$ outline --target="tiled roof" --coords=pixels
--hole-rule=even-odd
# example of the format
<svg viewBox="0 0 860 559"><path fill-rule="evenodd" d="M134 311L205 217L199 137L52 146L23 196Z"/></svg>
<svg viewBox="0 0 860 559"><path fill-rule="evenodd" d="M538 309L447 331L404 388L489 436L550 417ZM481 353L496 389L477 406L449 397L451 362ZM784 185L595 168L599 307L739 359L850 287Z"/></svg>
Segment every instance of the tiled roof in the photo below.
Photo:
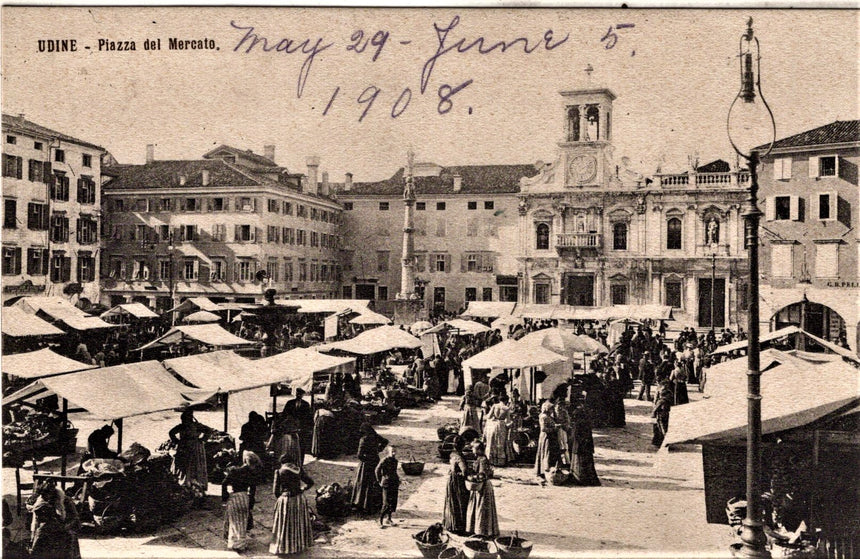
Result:
<svg viewBox="0 0 860 559"><path fill-rule="evenodd" d="M432 194L467 194L516 193L520 191L520 178L534 176L539 173L533 164L524 165L481 165L444 167L439 176L428 176L414 177L414 184L417 196ZM404 168L400 168L393 176L382 181L361 183L354 183L350 191L346 192L342 190L338 193L341 198L353 195L375 195L392 196L402 194L405 185ZM453 187L454 175L460 175L462 179L461 189L456 193Z"/></svg>
<svg viewBox="0 0 860 559"><path fill-rule="evenodd" d="M726 173L730 171L730 166L728 162L719 159L714 161L698 167L697 170L698 173Z"/></svg>
<svg viewBox="0 0 860 559"><path fill-rule="evenodd" d="M276 167L275 162L263 156L257 154L249 150L243 150L222 144L222 145L206 153L203 157L207 159L211 157L214 154L220 151L226 151L240 157L242 157L256 164L264 166L271 166Z"/></svg>
<svg viewBox="0 0 860 559"><path fill-rule="evenodd" d="M251 173L237 171L234 167L218 159L210 160L159 160L142 165L119 165L107 168L107 174L117 177L105 185L105 190L149 188L202 187L202 170L209 170L209 186L215 187L232 186L256 186L268 182L260 178L252 178ZM180 185L180 176L186 176L185 185Z"/></svg>
<svg viewBox="0 0 860 559"><path fill-rule="evenodd" d="M103 147L73 137L62 133L37 124L21 117L3 113L2 116L2 123L3 129L12 128L20 130L25 133L30 133L39 137L51 137L102 151L106 151Z"/></svg>
<svg viewBox="0 0 860 559"><path fill-rule="evenodd" d="M773 149L833 144L848 143L860 141L860 120L851 120L849 121L838 121L775 141L773 145ZM766 149L766 144L755 149Z"/></svg>

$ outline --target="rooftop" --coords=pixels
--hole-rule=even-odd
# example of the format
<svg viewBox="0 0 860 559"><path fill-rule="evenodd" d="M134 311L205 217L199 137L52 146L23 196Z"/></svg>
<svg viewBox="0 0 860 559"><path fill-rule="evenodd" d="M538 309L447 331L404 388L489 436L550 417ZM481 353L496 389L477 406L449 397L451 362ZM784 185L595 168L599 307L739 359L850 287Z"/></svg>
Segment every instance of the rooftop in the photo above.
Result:
<svg viewBox="0 0 860 559"><path fill-rule="evenodd" d="M800 147L858 142L860 138L860 120L852 120L848 121L837 121L781 139L775 141L772 149ZM757 146L757 150L765 149L766 145Z"/></svg>
<svg viewBox="0 0 860 559"><path fill-rule="evenodd" d="M106 151L103 147L76 138L32 122L21 116L14 116L10 114L2 113L2 126L4 130L10 129L19 130L24 133L28 133L38 137L53 138L102 151Z"/></svg>
<svg viewBox="0 0 860 559"><path fill-rule="evenodd" d="M520 178L534 176L539 173L533 164L521 164L519 165L479 165L443 167L438 176L414 176L414 186L418 196L432 194L495 194L516 193L520 191ZM405 184L405 169L401 168L391 177L382 181L354 183L350 191L341 190L338 194L341 198L353 195L369 195L394 196L402 194ZM460 175L462 182L460 190L454 191L454 175Z"/></svg>
<svg viewBox="0 0 860 559"><path fill-rule="evenodd" d="M218 147L210 151L203 155L203 159L212 159L220 153L225 152L244 158L257 165L273 167L277 167L276 163L270 159L261 155L257 154L250 150L243 150L222 144Z"/></svg>
<svg viewBox="0 0 860 559"><path fill-rule="evenodd" d="M106 173L116 177L104 186L106 190L136 189L146 188L203 187L202 170L209 170L209 187L240 186L257 186L269 182L262 178L255 177L253 173L239 170L235 167L219 159L204 160L158 160L142 165L118 165L106 168ZM179 179L184 176L186 182L182 185Z"/></svg>

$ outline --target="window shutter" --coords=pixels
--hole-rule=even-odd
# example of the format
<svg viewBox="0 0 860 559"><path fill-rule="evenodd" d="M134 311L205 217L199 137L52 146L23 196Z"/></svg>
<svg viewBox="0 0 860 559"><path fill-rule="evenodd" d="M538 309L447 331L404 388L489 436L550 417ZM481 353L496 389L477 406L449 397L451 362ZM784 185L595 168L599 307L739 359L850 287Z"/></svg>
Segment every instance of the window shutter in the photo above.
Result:
<svg viewBox="0 0 860 559"><path fill-rule="evenodd" d="M46 249L41 249L41 267L40 274L47 274L49 269L49 251Z"/></svg>
<svg viewBox="0 0 860 559"><path fill-rule="evenodd" d="M195 259L193 262L193 280L198 280L199 277L200 261Z"/></svg>
<svg viewBox="0 0 860 559"><path fill-rule="evenodd" d="M213 199L211 198L207 198L206 201L207 211L213 211Z"/></svg>
<svg viewBox="0 0 860 559"><path fill-rule="evenodd" d="M811 219L815 220L816 219L820 219L820 195L824 193L815 193L811 198L811 209L812 215Z"/></svg>
<svg viewBox="0 0 860 559"><path fill-rule="evenodd" d="M34 160L30 159L28 161L28 180L32 182L35 180L34 165L36 163L38 163Z"/></svg>
<svg viewBox="0 0 860 559"><path fill-rule="evenodd" d="M66 282L70 281L71 275L71 257L64 257L62 262L63 266L62 271L62 282Z"/></svg>
<svg viewBox="0 0 860 559"><path fill-rule="evenodd" d="M791 179L792 175L792 165L793 159L790 157L782 159L782 179Z"/></svg>
<svg viewBox="0 0 860 559"><path fill-rule="evenodd" d="M47 161L48 162L41 162L42 168L43 166L42 173L42 182L48 184L52 183L52 177L53 179L52 171L51 162Z"/></svg>
<svg viewBox="0 0 860 559"><path fill-rule="evenodd" d="M838 192L834 191L829 193L830 211L830 218L834 220L838 220L838 201L839 199Z"/></svg>
<svg viewBox="0 0 860 559"><path fill-rule="evenodd" d="M206 262L200 261L198 262L199 274L198 276L201 282L210 282L211 278L210 266Z"/></svg>
<svg viewBox="0 0 860 559"><path fill-rule="evenodd" d="M452 257L450 254L446 254L445 257L445 272L447 273L451 272L452 264Z"/></svg>
<svg viewBox="0 0 860 559"><path fill-rule="evenodd" d="M82 237L82 221L81 219L77 219L76 224L76 241L77 243L81 243Z"/></svg>
<svg viewBox="0 0 860 559"><path fill-rule="evenodd" d="M146 263L144 263L142 276L144 280L148 280L150 277L150 266Z"/></svg>
<svg viewBox="0 0 860 559"><path fill-rule="evenodd" d="M795 195L790 195L790 219L793 221L798 221L801 219L800 202L800 198Z"/></svg>
<svg viewBox="0 0 860 559"><path fill-rule="evenodd" d="M261 227L255 227L253 228L254 232L254 242L258 243L262 243L263 241L263 232Z"/></svg>
<svg viewBox="0 0 860 559"><path fill-rule="evenodd" d="M23 158L19 156L20 157L16 157L17 164L16 167L16 178L21 180L22 176Z"/></svg>
<svg viewBox="0 0 860 559"><path fill-rule="evenodd" d="M21 247L15 247L14 250L15 254L15 258L14 273L16 275L21 273L22 265L22 261L21 254L22 256L22 251Z"/></svg>
<svg viewBox="0 0 860 559"><path fill-rule="evenodd" d="M775 220L775 198L771 196L766 198L765 203L765 217L767 221L771 221Z"/></svg>
<svg viewBox="0 0 860 559"><path fill-rule="evenodd" d="M234 241L238 243L241 239L241 230L239 225L234 225Z"/></svg>
<svg viewBox="0 0 860 559"><path fill-rule="evenodd" d="M814 178L819 176L819 157L815 156L809 157L809 161L808 176Z"/></svg>
<svg viewBox="0 0 860 559"><path fill-rule="evenodd" d="M468 255L465 253L461 253L461 261L460 259L461 267L461 273L467 271L467 261Z"/></svg>
<svg viewBox="0 0 860 559"><path fill-rule="evenodd" d="M255 212L259 211L258 210L258 202L257 198L252 198L252 210ZM262 208L259 208L262 214Z"/></svg>

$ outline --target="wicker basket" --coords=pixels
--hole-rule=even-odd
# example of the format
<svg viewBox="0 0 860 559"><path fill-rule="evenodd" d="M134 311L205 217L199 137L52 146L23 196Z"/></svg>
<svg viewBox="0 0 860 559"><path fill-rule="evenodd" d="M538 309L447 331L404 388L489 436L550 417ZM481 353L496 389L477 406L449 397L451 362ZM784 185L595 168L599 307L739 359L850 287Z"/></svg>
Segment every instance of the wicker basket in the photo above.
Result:
<svg viewBox="0 0 860 559"><path fill-rule="evenodd" d="M559 468L551 472L549 479L550 483L555 486L561 486L566 484L569 482L571 475L570 470Z"/></svg>
<svg viewBox="0 0 860 559"><path fill-rule="evenodd" d="M514 536L508 536L498 537L495 541L498 547L500 559L526 559L530 554L533 547L533 543L527 540L518 537L518 533L516 531Z"/></svg>
<svg viewBox="0 0 860 559"><path fill-rule="evenodd" d="M459 548L453 547L447 547L440 552L437 559L463 559L463 554Z"/></svg>
<svg viewBox="0 0 860 559"><path fill-rule="evenodd" d="M497 559L499 555L498 551L498 547L495 542L476 539L464 540L462 552L467 559Z"/></svg>
<svg viewBox="0 0 860 559"><path fill-rule="evenodd" d="M450 537L446 533L441 534L441 543L435 544L429 544L421 542L419 538L423 535L423 531L412 536L419 550L426 559L437 559L442 551L447 547L450 539Z"/></svg>
<svg viewBox="0 0 860 559"><path fill-rule="evenodd" d="M413 462L402 462L401 467L405 474L412 476L418 476L422 474L424 467L424 462L411 461Z"/></svg>
<svg viewBox="0 0 860 559"><path fill-rule="evenodd" d="M478 492L482 491L485 481L481 481L471 480L466 477L465 481L465 486L468 491L473 491Z"/></svg>

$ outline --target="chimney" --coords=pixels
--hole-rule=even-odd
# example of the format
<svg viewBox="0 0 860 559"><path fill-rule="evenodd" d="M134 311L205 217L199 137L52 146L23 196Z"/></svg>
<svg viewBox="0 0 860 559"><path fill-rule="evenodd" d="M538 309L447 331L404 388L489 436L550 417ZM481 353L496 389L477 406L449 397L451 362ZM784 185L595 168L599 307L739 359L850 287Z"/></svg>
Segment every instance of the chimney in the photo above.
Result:
<svg viewBox="0 0 860 559"><path fill-rule="evenodd" d="M320 191L320 194L327 197L330 193L329 179L329 175L327 171L322 171L322 179Z"/></svg>
<svg viewBox="0 0 860 559"><path fill-rule="evenodd" d="M459 192L461 190L462 186L462 179L461 175L457 174L453 175L453 189L455 192Z"/></svg>
<svg viewBox="0 0 860 559"><path fill-rule="evenodd" d="M202 176L201 178L203 187L204 186L208 186L210 181L210 171L207 169L203 169L202 172Z"/></svg>
<svg viewBox="0 0 860 559"><path fill-rule="evenodd" d="M344 191L347 192L351 191L352 186L353 182L353 174L349 172L345 172L345 178Z"/></svg>
<svg viewBox="0 0 860 559"><path fill-rule="evenodd" d="M154 161L154 144L147 144L146 147L146 163L153 163Z"/></svg>
<svg viewBox="0 0 860 559"><path fill-rule="evenodd" d="M264 157L274 162L275 156L275 145L266 145L263 147L264 151Z"/></svg>
<svg viewBox="0 0 860 559"><path fill-rule="evenodd" d="M320 158L316 156L310 156L306 158L306 163L308 172L307 176L308 180L306 192L312 194L318 194L318 171L320 163Z"/></svg>

